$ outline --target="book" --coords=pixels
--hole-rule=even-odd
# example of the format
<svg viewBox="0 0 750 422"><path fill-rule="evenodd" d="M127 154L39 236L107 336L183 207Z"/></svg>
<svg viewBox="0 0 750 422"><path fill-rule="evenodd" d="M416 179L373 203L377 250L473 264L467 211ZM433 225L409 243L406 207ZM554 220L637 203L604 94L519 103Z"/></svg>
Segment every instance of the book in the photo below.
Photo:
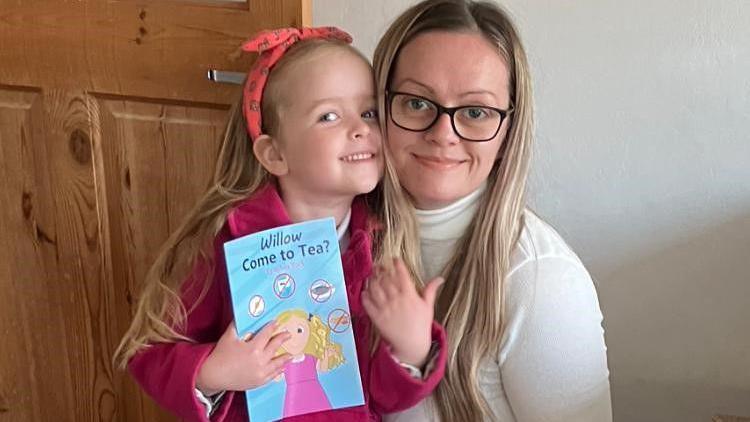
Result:
<svg viewBox="0 0 750 422"><path fill-rule="evenodd" d="M224 243L224 250L237 334L241 338L250 333L256 333L272 320L276 320L280 325L279 329L288 331L293 336L278 351L290 353L293 358L285 367L282 375L263 386L245 392L251 422L275 421L286 417L326 410L363 405L364 399L335 223L332 217L279 227L249 235Z"/></svg>

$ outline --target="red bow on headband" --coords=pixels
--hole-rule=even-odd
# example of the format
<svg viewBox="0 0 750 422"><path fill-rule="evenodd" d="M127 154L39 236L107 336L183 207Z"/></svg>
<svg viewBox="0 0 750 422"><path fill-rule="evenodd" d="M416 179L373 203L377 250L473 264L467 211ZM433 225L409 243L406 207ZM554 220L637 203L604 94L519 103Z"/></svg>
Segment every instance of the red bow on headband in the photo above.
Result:
<svg viewBox="0 0 750 422"><path fill-rule="evenodd" d="M335 27L320 27L318 28L287 28L264 31L257 34L251 39L243 44L242 49L248 52L258 52L259 56L249 71L243 93L243 110L247 125L248 132L253 142L262 132L261 102L263 91L267 81L270 70L283 55L289 47L299 41L309 39L333 39L351 43L353 38L347 33Z"/></svg>

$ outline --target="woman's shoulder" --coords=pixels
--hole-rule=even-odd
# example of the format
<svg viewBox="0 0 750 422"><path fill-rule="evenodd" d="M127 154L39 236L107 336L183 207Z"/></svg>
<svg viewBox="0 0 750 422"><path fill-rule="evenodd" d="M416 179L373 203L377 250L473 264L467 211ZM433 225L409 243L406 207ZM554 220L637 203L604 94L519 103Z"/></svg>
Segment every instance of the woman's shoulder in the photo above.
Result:
<svg viewBox="0 0 750 422"><path fill-rule="evenodd" d="M511 271L519 267L530 263L548 259L567 261L572 265L582 267L583 265L579 258L556 230L530 209L526 209L523 215L522 229L516 246L511 257Z"/></svg>
<svg viewBox="0 0 750 422"><path fill-rule="evenodd" d="M533 212L527 210L524 215L524 227L512 260L512 264L504 287L506 296L506 329L501 347L500 361L504 362L514 351L523 351L525 346L537 350L559 346L576 338L572 333L589 333L588 339L597 344L602 343L602 317L595 285L590 275L578 257L556 231Z"/></svg>
<svg viewBox="0 0 750 422"><path fill-rule="evenodd" d="M573 312L584 307L598 313L599 306L595 285L589 273L579 258L555 230L532 211L528 210L524 213L523 229L516 248L513 254L505 286L510 313L519 312L531 312L536 313L549 308L555 304L560 312Z"/></svg>

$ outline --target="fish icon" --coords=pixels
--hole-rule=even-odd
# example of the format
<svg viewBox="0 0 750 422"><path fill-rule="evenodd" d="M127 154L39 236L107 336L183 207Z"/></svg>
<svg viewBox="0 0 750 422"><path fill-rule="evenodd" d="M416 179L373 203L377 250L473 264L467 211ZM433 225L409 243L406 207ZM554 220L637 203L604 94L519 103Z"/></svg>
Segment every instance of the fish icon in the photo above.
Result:
<svg viewBox="0 0 750 422"><path fill-rule="evenodd" d="M332 297L335 292L335 288L330 283L325 280L319 279L312 283L309 292L312 299L317 302L322 303L328 301Z"/></svg>

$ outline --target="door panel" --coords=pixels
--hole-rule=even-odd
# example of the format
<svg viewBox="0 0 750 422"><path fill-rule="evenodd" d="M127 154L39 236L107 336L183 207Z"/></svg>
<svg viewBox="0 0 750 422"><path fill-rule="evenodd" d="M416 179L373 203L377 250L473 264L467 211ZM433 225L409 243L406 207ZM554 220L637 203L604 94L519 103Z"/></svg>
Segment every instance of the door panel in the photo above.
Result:
<svg viewBox="0 0 750 422"><path fill-rule="evenodd" d="M0 0L0 279L0 334L0 421L94 420L153 421L174 420L142 393L126 373L112 367L111 356L129 324L141 282L159 248L208 185L230 103L238 94L239 87L208 82L205 77L207 69L245 71L254 57L240 54L239 44L251 34L262 28L310 24L310 1L130 1Z"/></svg>

